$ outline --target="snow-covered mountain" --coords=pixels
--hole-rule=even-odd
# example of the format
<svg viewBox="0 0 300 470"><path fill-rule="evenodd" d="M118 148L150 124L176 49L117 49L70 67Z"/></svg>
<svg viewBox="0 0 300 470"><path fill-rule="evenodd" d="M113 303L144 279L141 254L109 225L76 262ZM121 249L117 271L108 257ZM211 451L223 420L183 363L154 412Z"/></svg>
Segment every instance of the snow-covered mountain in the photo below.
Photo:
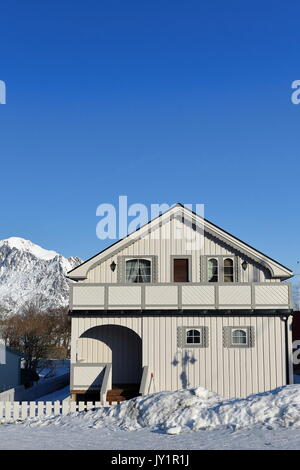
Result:
<svg viewBox="0 0 300 470"><path fill-rule="evenodd" d="M67 272L82 262L79 258L75 257L66 258L54 251L44 249L28 240L16 237L12 237L5 240L0 241L0 316L4 314L20 313L25 304L33 303L42 309L53 308L67 305L68 301L68 282L64 276Z"/></svg>

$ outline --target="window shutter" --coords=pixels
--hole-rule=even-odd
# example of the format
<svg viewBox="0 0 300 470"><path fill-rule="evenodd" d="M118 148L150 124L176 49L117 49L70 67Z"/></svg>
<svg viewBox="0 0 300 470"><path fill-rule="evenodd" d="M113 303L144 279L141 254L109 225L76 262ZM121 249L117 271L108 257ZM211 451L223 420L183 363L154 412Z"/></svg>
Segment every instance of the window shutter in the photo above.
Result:
<svg viewBox="0 0 300 470"><path fill-rule="evenodd" d="M208 327L204 326L198 326L195 325L191 326L187 326L177 327L177 347L179 348L183 348L187 349L192 348L207 348L209 345L209 332ZM192 329L200 330L201 332L201 343L196 343L186 344L186 334L188 330L194 330Z"/></svg>

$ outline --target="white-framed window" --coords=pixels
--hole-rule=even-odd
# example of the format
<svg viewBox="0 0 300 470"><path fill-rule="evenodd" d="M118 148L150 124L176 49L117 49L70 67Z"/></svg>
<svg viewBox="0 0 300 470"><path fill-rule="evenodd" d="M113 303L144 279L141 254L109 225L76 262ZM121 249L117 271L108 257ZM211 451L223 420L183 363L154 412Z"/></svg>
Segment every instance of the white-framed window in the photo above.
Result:
<svg viewBox="0 0 300 470"><path fill-rule="evenodd" d="M246 348L253 347L255 343L255 332L254 327L250 326L224 326L223 329L223 346L227 348Z"/></svg>
<svg viewBox="0 0 300 470"><path fill-rule="evenodd" d="M205 282L209 282L230 283L238 282L240 277L239 270L238 257L229 255L202 255L200 258L200 275L201 281Z"/></svg>
<svg viewBox="0 0 300 470"><path fill-rule="evenodd" d="M209 332L208 327L195 325L196 326L183 326L177 327L177 344L178 348L207 348L209 341Z"/></svg>
<svg viewBox="0 0 300 470"><path fill-rule="evenodd" d="M151 283L151 261L146 259L138 258L136 259L130 259L126 260L126 268L125 277L126 283Z"/></svg>
<svg viewBox="0 0 300 470"><path fill-rule="evenodd" d="M192 344L201 344L201 330L199 329L190 329L186 330L186 343L187 345Z"/></svg>
<svg viewBox="0 0 300 470"><path fill-rule="evenodd" d="M214 258L210 258L208 259L207 272L208 276L207 277L208 282L218 282L219 277L218 266L218 259Z"/></svg>
<svg viewBox="0 0 300 470"><path fill-rule="evenodd" d="M247 329L238 328L236 329L232 329L231 334L231 341L232 345L247 345L248 343L248 333Z"/></svg>
<svg viewBox="0 0 300 470"><path fill-rule="evenodd" d="M224 268L224 282L234 282L234 262L232 258L225 258L224 261L223 270Z"/></svg>

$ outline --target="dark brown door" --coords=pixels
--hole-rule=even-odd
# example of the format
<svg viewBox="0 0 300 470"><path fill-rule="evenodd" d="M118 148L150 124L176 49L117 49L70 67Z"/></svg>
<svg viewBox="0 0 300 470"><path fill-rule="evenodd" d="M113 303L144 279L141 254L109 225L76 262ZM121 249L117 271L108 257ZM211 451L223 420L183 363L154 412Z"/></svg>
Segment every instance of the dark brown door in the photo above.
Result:
<svg viewBox="0 0 300 470"><path fill-rule="evenodd" d="M188 269L189 268L188 263L189 259L174 259L174 282L189 282Z"/></svg>

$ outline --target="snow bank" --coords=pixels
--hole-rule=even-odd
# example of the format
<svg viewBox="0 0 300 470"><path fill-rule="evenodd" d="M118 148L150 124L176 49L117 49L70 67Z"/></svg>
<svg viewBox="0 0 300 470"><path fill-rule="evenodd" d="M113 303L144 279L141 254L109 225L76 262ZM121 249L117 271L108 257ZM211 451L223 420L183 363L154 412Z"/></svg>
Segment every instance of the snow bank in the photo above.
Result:
<svg viewBox="0 0 300 470"><path fill-rule="evenodd" d="M120 429L131 431L146 428L170 434L177 434L200 430L212 430L218 428L229 428L233 430L257 426L264 426L270 429L289 426L300 427L300 385L291 385L268 392L250 396L244 399L237 399L225 400L202 387L172 392L162 392L132 399L115 406L102 408L96 411L73 413L66 416L52 417L34 421L29 419L24 425L35 426L45 425L68 426L86 428L95 428L108 427L113 430Z"/></svg>

